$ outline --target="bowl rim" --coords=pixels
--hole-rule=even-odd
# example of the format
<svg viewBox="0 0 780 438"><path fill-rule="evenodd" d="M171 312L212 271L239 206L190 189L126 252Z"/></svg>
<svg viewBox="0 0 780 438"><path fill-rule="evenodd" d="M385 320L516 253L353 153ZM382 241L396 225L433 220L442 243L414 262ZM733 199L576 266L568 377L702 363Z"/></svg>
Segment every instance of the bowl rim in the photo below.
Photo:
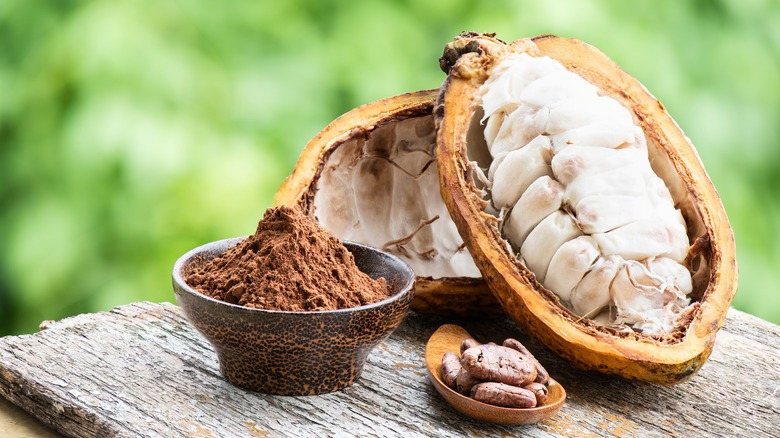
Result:
<svg viewBox="0 0 780 438"><path fill-rule="evenodd" d="M246 235L212 241L198 246L188 251L178 258L174 264L172 274L173 282L183 291L199 299L243 311L269 314L292 315L324 315L348 313L366 310L384 306L414 292L414 287L416 280L416 275L410 266L400 258L390 253L371 246L356 242L339 239L351 251L350 246L359 247L370 252L380 253L400 263L407 280L397 293L383 300L367 304L362 306L331 310L299 311L288 311L247 307L242 305L229 303L209 296L197 291L186 282L181 274L184 265L195 256L205 252L212 247L222 244L226 245L225 252L250 236ZM176 287L173 294L178 296Z"/></svg>

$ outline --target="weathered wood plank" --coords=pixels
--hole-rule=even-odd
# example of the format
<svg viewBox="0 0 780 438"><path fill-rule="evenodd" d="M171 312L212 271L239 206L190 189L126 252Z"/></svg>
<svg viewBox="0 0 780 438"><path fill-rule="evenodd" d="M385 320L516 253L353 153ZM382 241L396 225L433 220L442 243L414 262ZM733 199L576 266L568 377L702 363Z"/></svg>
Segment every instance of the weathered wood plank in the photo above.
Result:
<svg viewBox="0 0 780 438"><path fill-rule="evenodd" d="M0 394L65 435L93 437L116 436L179 436L202 437L237 436L496 436L508 435L542 436L777 436L780 425L780 327L731 309L710 360L691 381L671 387L629 381L576 370L527 338L508 320L477 321L411 314L401 327L372 353L360 381L342 392L312 397L282 397L252 393L231 386L220 378L216 358L209 344L185 321L178 307L168 304L136 303L105 313L78 316L45 325L45 329L35 335L0 338ZM499 340L512 335L529 344L554 377L565 386L570 397L560 414L549 420L532 426L500 427L468 420L446 405L427 381L424 366L424 344L433 331L444 322L461 324L481 340Z"/></svg>

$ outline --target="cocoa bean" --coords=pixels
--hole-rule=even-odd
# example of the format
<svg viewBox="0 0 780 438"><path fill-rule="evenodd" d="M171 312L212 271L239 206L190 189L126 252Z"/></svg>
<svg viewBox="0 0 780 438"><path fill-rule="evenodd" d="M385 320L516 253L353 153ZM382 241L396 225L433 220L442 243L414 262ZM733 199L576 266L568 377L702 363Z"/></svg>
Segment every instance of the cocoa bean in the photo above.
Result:
<svg viewBox="0 0 780 438"><path fill-rule="evenodd" d="M515 386L493 382L484 382L474 386L471 391L471 395L475 400L492 405L515 408L531 408L537 406L537 399L534 393L529 390Z"/></svg>
<svg viewBox="0 0 780 438"><path fill-rule="evenodd" d="M473 339L465 339L462 343L460 349L461 356L467 349L480 345Z"/></svg>
<svg viewBox="0 0 780 438"><path fill-rule="evenodd" d="M536 396L537 405L541 405L545 403L547 399L548 395L548 387L541 383L534 382L523 387L532 392Z"/></svg>
<svg viewBox="0 0 780 438"><path fill-rule="evenodd" d="M457 377L456 382L456 389L460 394L468 395L474 386L484 381L476 378L463 368L462 367Z"/></svg>
<svg viewBox="0 0 780 438"><path fill-rule="evenodd" d="M535 364L519 352L513 349L493 344L488 344L470 348L462 353L461 362L462 367L473 376L478 379L518 386L523 386L534 381L538 375Z"/></svg>
<svg viewBox="0 0 780 438"><path fill-rule="evenodd" d="M536 369L537 375L534 381L545 385L549 384L549 375L545 369L541 364L525 346L514 338L508 338L503 342L503 346L517 351L529 359L534 365Z"/></svg>
<svg viewBox="0 0 780 438"><path fill-rule="evenodd" d="M460 359L454 352L446 352L442 359L442 368L441 370L443 383L452 389L456 389L456 380L462 368L460 363Z"/></svg>

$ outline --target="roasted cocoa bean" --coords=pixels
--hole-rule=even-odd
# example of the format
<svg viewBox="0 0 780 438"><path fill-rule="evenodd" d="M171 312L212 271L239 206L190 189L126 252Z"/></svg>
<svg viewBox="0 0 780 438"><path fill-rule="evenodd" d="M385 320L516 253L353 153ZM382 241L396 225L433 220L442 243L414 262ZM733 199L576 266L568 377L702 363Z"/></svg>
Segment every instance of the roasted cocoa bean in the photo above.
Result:
<svg viewBox="0 0 780 438"><path fill-rule="evenodd" d="M534 382L540 383L545 385L549 384L549 375L545 369L527 348L521 343L515 339L509 338L503 342L503 346L517 351L531 360L535 367L537 372L537 376Z"/></svg>
<svg viewBox="0 0 780 438"><path fill-rule="evenodd" d="M548 395L548 387L542 383L534 382L523 387L532 392L536 397L537 405L541 405L545 403L547 399Z"/></svg>
<svg viewBox="0 0 780 438"><path fill-rule="evenodd" d="M518 386L523 386L534 381L537 376L536 365L519 352L513 349L493 344L487 344L467 349L461 356L461 366L473 376L478 379Z"/></svg>
<svg viewBox="0 0 780 438"><path fill-rule="evenodd" d="M537 399L535 395L532 391L520 387L494 382L484 382L474 386L471 391L471 395L475 400L492 405L515 408L531 408L537 406Z"/></svg>
<svg viewBox="0 0 780 438"><path fill-rule="evenodd" d="M456 389L456 380L462 369L460 362L460 358L453 352L446 352L442 359L442 368L441 370L443 383L454 390Z"/></svg>
<svg viewBox="0 0 780 438"><path fill-rule="evenodd" d="M468 395L474 386L484 381L476 378L472 375L464 368L461 367L460 373L457 377L456 382L456 389L460 394Z"/></svg>
<svg viewBox="0 0 780 438"><path fill-rule="evenodd" d="M462 343L460 349L460 354L462 355L467 349L478 346L479 344L473 339L465 339Z"/></svg>

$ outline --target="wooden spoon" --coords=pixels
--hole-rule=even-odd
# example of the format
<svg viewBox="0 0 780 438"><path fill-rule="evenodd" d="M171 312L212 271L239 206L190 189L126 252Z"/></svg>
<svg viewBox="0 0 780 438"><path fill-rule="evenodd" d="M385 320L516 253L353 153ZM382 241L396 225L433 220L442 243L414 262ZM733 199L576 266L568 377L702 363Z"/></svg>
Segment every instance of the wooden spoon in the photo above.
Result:
<svg viewBox="0 0 780 438"><path fill-rule="evenodd" d="M426 347L426 359L429 378L436 389L456 410L474 419L499 424L511 425L536 423L554 415L561 409L566 398L566 393L563 387L551 378L548 388L548 399L543 405L532 408L508 408L486 404L460 394L445 385L441 378L442 357L447 352L453 352L459 355L461 344L463 340L472 338L472 336L460 326L448 324L440 327L430 338Z"/></svg>

